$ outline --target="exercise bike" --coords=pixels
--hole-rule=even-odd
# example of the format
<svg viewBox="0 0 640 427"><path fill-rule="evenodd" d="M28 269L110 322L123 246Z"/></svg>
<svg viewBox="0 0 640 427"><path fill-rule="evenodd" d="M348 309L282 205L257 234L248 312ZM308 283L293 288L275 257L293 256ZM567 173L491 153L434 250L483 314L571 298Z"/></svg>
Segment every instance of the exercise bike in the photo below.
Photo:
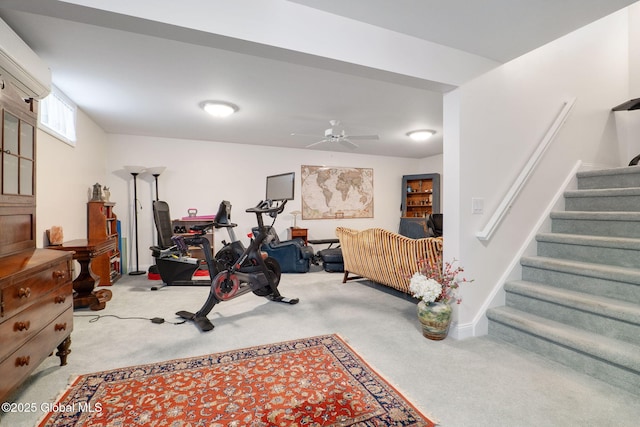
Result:
<svg viewBox="0 0 640 427"><path fill-rule="evenodd" d="M216 304L241 296L251 291L256 295L268 298L272 301L293 304L299 303L299 298L288 298L281 295L277 289L281 275L280 266L276 260L267 256L259 249L269 234L263 220L263 215L267 214L275 220L278 214L282 213L286 204L286 199L279 204L268 200L259 202L255 207L246 209L246 213L256 213L258 231L247 248L236 238L233 228L238 225L229 221L231 205L228 201L223 201L213 223L194 227L195 236L174 236L174 241L180 250L185 250L189 246L202 246L211 279L210 291L204 305L195 313L181 310L175 314L180 317L194 322L203 333L215 328L207 316ZM211 227L227 229L231 242L226 245L212 258L210 245L204 235Z"/></svg>

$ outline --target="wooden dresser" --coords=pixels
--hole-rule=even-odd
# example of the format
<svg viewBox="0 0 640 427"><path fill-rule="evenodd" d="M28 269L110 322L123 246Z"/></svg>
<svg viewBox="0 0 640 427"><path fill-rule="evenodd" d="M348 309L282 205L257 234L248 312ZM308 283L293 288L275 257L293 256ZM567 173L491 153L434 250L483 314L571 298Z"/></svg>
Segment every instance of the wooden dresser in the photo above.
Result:
<svg viewBox="0 0 640 427"><path fill-rule="evenodd" d="M37 367L42 361L56 350L62 365L66 364L66 357L69 352L70 336L73 326L73 292L71 278L71 253L46 249L36 249L36 148L37 102L31 99L23 100L8 82L0 85L0 214L0 401L6 401L15 390Z"/></svg>
<svg viewBox="0 0 640 427"><path fill-rule="evenodd" d="M71 273L72 253L43 249L34 249L3 257L0 264L0 362L0 400L4 401L9 394L46 358L57 348L56 355L60 357L60 364L65 366L70 344L70 336L73 326L73 305Z"/></svg>

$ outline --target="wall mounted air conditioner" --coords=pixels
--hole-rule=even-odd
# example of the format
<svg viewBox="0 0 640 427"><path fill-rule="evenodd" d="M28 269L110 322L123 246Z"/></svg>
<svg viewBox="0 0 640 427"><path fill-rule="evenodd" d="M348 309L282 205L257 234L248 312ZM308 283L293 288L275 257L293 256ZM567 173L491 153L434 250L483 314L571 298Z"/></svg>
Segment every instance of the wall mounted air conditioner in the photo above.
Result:
<svg viewBox="0 0 640 427"><path fill-rule="evenodd" d="M45 97L49 94L51 86L51 72L49 68L13 30L0 18L0 81L6 84L11 83L27 98L41 99Z"/></svg>

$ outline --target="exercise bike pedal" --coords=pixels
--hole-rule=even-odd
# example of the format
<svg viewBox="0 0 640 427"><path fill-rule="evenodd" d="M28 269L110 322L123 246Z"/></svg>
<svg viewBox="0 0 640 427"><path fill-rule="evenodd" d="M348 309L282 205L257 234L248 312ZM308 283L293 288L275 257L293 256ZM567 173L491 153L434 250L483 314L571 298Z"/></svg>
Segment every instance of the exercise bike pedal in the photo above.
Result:
<svg viewBox="0 0 640 427"><path fill-rule="evenodd" d="M299 298L290 298L282 296L275 296L271 295L267 297L274 302L279 302L286 303L292 305L296 304L299 302Z"/></svg>
<svg viewBox="0 0 640 427"><path fill-rule="evenodd" d="M193 321L203 333L214 329L214 326L209 319L205 316L198 315L190 312L184 311L180 311L175 314L184 319Z"/></svg>

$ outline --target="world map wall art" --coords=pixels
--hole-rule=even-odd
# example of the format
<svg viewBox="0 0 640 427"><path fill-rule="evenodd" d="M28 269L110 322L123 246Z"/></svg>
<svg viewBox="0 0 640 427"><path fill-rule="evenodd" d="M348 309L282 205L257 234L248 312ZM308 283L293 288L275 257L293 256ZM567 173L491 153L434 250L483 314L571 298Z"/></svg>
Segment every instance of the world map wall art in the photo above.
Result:
<svg viewBox="0 0 640 427"><path fill-rule="evenodd" d="M373 168L333 167L302 165L301 172L302 219L326 219L359 218L373 218Z"/></svg>

